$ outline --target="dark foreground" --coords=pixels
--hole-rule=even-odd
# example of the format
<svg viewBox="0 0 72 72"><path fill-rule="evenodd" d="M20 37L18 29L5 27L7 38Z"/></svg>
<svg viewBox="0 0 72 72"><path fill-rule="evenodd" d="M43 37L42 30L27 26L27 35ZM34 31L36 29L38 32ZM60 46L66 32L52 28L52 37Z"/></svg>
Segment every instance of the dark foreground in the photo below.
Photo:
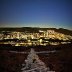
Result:
<svg viewBox="0 0 72 72"><path fill-rule="evenodd" d="M55 71L58 72L72 72L72 67L71 69L72 65L72 44L68 44L64 45L52 46L38 46L32 47L34 46L28 47L15 47L8 45L0 45L0 72L21 72L22 64L23 64L25 59L26 59L28 54L19 53L22 52L29 52L31 48L35 48L33 49L38 52L47 51L51 51L55 50L57 52L51 53L39 53L38 55L41 60L49 67L50 67L50 69ZM17 51L17 53L11 52L9 51Z"/></svg>

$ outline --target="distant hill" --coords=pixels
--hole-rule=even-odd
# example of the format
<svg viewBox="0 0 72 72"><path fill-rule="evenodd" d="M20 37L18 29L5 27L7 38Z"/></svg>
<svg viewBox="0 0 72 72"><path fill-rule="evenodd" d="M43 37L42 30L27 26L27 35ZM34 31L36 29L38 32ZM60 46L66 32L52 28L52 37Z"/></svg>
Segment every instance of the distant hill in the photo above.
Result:
<svg viewBox="0 0 72 72"><path fill-rule="evenodd" d="M72 30L65 29L61 28L58 29L54 28L44 28L32 27L23 27L19 28L0 28L0 31L15 31L26 32L24 31L31 32L39 32L39 30L53 30L57 32L62 33L66 35L71 35L72 37Z"/></svg>
<svg viewBox="0 0 72 72"><path fill-rule="evenodd" d="M72 37L72 31L70 30L65 29L61 28L59 29L54 30L56 31L67 35L71 35Z"/></svg>

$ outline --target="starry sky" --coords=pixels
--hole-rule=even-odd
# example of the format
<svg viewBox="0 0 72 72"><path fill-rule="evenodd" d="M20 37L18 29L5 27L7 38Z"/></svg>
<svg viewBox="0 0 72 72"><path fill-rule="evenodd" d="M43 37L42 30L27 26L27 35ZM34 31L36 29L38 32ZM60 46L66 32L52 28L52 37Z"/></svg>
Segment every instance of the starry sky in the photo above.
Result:
<svg viewBox="0 0 72 72"><path fill-rule="evenodd" d="M46 27L50 28L48 27L53 28L51 27L56 28L62 28L71 29L72 31L72 1L70 0L0 0L0 27L44 27L48 28Z"/></svg>

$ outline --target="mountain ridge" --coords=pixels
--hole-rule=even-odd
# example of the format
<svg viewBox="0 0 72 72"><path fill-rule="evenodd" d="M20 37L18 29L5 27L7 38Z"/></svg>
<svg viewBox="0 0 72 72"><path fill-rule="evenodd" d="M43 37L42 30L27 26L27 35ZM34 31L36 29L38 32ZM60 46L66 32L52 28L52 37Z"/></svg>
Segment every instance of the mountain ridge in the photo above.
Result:
<svg viewBox="0 0 72 72"><path fill-rule="evenodd" d="M56 29L58 28L45 28L33 27L14 27L16 28L8 27L3 27L5 28L0 28L0 31L18 31L22 32L26 31L33 32L39 32L39 30L45 30L43 31L48 30L53 30L57 32L62 33L66 35L71 35L72 37L72 30L71 30L60 28Z"/></svg>

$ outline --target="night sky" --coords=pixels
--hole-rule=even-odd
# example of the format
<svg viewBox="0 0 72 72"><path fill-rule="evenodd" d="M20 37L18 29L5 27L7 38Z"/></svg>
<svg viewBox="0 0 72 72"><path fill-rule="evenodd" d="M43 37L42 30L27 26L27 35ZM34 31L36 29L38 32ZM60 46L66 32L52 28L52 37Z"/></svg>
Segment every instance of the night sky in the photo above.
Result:
<svg viewBox="0 0 72 72"><path fill-rule="evenodd" d="M71 27L72 29L72 1L70 0L0 0L0 27L46 27L50 28L48 27L53 28L51 27L56 28L64 28L71 29L72 31Z"/></svg>

